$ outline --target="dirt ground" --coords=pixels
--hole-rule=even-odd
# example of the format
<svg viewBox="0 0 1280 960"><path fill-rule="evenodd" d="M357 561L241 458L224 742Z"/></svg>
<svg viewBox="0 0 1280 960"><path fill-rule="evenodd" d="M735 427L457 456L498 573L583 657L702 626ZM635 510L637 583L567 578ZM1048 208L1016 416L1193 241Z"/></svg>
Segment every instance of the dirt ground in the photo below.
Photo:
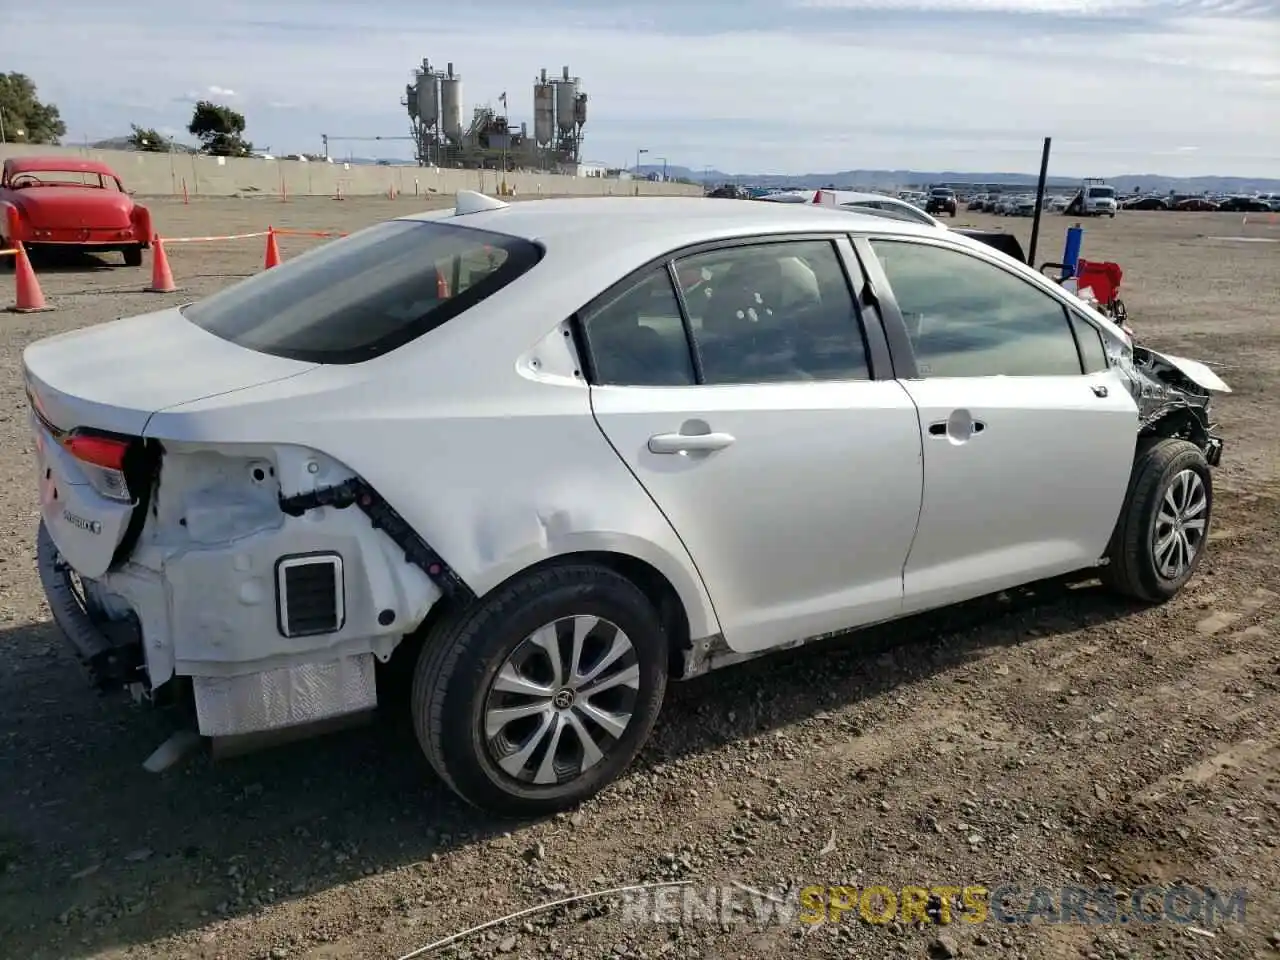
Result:
<svg viewBox="0 0 1280 960"><path fill-rule="evenodd" d="M533 824L498 823L462 806L432 777L410 734L392 719L300 744L216 763L202 754L158 777L140 763L171 732L166 715L91 692L49 618L34 569L35 489L19 366L22 347L36 338L201 296L262 267L262 239L169 247L180 295L143 294L150 267L50 266L39 275L54 313L1 316L0 540L0 957L16 958L396 958L443 936L539 903L606 887L672 879L773 891L789 885L1116 886L1178 883L1248 891L1245 919L1213 924L888 923L760 924L748 910L713 921L676 910L676 922L640 923L614 898L520 919L429 955L576 958L763 957L1240 958L1280 954L1280 570L1277 456L1280 451L1280 245L1214 238L1249 236L1280 240L1280 224L1242 223L1239 215L1130 213L1086 224L1085 255L1122 263L1132 326L1153 347L1214 362L1236 391L1215 406L1226 441L1210 552L1195 581L1173 602L1153 610L1117 603L1091 584L999 597L854 638L737 667L672 688L655 736L629 775L576 813ZM412 201L225 201L154 203L157 225L168 236L236 233L275 226L348 230L414 207ZM1051 215L1038 259L1058 259L1067 218ZM955 223L998 224L1028 237L1030 222L962 214ZM285 238L286 259L317 240Z"/></svg>

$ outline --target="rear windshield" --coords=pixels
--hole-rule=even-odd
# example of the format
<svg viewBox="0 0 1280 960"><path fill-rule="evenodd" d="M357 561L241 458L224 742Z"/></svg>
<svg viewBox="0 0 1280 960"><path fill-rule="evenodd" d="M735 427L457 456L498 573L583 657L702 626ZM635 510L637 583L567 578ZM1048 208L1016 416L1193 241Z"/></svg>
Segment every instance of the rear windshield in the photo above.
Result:
<svg viewBox="0 0 1280 960"><path fill-rule="evenodd" d="M1113 197L1115 193L1114 189L1110 187L1091 187L1088 194L1090 197L1103 198Z"/></svg>
<svg viewBox="0 0 1280 960"><path fill-rule="evenodd" d="M310 362L337 364L358 363L394 350L455 317L521 276L541 259L541 247L521 238L432 221L396 220L382 223L322 246L183 308L185 319L210 333L256 352Z"/></svg>

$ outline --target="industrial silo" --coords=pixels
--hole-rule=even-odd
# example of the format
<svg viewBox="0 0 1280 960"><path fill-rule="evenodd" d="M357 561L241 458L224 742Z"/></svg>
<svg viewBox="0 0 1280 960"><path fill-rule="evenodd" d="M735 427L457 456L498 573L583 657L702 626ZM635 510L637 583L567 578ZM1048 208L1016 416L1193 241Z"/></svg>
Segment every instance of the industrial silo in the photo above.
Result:
<svg viewBox="0 0 1280 960"><path fill-rule="evenodd" d="M433 128L439 119L440 109L439 91L435 72L425 70L417 73L417 95L416 99L418 114L421 124L427 128Z"/></svg>
<svg viewBox="0 0 1280 960"><path fill-rule="evenodd" d="M561 135L571 135L575 128L575 105L578 92L578 79L570 77L569 66L564 66L563 75L556 85L556 123Z"/></svg>
<svg viewBox="0 0 1280 960"><path fill-rule="evenodd" d="M439 119L441 132L451 141L458 142L461 138L463 130L462 123L462 77L453 73L453 64L449 62L445 76L440 77Z"/></svg>
<svg viewBox="0 0 1280 960"><path fill-rule="evenodd" d="M580 128L584 126L587 120L587 100L588 98L586 93L579 93L575 100L574 109L574 122Z"/></svg>
<svg viewBox="0 0 1280 960"><path fill-rule="evenodd" d="M538 146L546 146L553 140L555 125L555 86L547 81L545 68L534 86L534 129L535 141Z"/></svg>

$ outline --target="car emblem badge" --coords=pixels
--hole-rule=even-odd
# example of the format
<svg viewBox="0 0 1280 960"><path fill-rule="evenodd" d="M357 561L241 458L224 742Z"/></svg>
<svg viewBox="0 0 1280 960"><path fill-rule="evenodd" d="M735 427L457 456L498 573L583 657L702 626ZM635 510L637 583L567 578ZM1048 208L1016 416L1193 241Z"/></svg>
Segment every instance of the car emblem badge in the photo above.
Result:
<svg viewBox="0 0 1280 960"><path fill-rule="evenodd" d="M63 510L63 518L70 524L80 529L95 535L100 534L102 529L100 521L87 519L72 513L68 510Z"/></svg>

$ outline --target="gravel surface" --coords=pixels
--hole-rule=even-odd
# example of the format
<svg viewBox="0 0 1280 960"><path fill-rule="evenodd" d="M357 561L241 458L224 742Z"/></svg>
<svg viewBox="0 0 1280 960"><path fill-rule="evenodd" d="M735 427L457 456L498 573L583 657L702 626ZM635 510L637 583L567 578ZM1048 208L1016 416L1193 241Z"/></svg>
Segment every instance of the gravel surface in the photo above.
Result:
<svg viewBox="0 0 1280 960"><path fill-rule="evenodd" d="M49 618L34 569L35 493L19 367L22 347L39 337L203 295L262 266L262 240L170 247L179 295L142 294L150 267L49 266L39 274L54 313L3 316L0 416L0 735L0 956L8 958L395 958L437 938L538 903L609 886L674 878L772 891L788 885L1111 884L1125 891L1150 882L1249 888L1246 919L1206 929L1179 924L866 924L850 913L840 924L758 924L750 914L639 924L616 898L572 905L495 928L432 956L594 958L651 957L1243 957L1280 955L1280 674L1277 473L1280 373L1280 245L1211 239L1243 235L1280 239L1280 227L1229 215L1132 213L1086 224L1086 254L1123 263L1132 325L1155 348L1216 362L1237 392L1216 404L1226 441L1211 550L1194 582L1173 602L1152 610L1116 602L1093 584L1019 592L815 648L773 657L673 687L653 740L628 776L577 812L534 824L498 823L460 805L431 775L398 713L356 730L218 763L201 754L158 777L139 764L172 730L168 716L91 692ZM246 201L154 202L156 221L168 236L233 233L276 226L348 230L414 207L412 201ZM1067 218L1048 216L1041 260L1057 257ZM1027 236L1030 222L962 214L955 223L998 224ZM320 240L284 239L285 258Z"/></svg>

